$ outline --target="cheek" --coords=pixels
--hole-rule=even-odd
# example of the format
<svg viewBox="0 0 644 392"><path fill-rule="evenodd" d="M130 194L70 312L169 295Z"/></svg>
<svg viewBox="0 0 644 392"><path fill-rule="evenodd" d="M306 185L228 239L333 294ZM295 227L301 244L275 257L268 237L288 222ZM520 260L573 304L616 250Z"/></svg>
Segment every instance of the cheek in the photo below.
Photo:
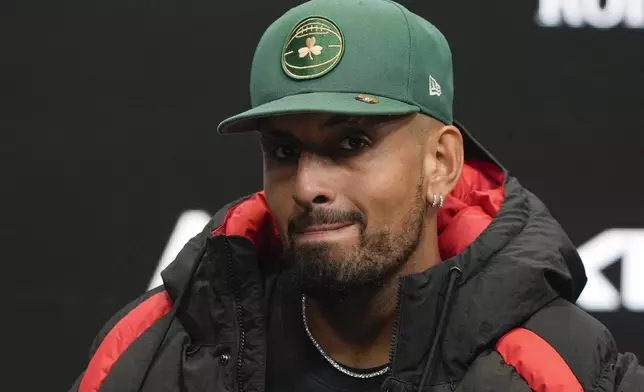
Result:
<svg viewBox="0 0 644 392"><path fill-rule="evenodd" d="M378 165L375 172L365 176L361 179L359 188L362 194L360 197L363 201L363 206L368 217L368 221L376 224L381 230L406 216L410 208L416 201L420 179L420 168L410 162L402 162L398 161L382 166Z"/></svg>
<svg viewBox="0 0 644 392"><path fill-rule="evenodd" d="M264 190L268 206L280 232L285 234L287 227L289 218L293 210L294 204L288 184L282 181L277 181L269 177L265 176L264 185Z"/></svg>

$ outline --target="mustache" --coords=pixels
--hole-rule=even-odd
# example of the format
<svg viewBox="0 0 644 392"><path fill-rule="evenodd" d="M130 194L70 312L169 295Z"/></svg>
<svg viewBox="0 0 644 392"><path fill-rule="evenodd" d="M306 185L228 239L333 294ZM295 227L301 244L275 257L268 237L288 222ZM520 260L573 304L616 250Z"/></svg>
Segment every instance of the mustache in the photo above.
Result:
<svg viewBox="0 0 644 392"><path fill-rule="evenodd" d="M359 223L363 225L365 224L365 219L363 214L358 211L341 211L326 209L314 209L288 221L288 233L290 235L302 232L311 226L320 225L326 225L349 222Z"/></svg>

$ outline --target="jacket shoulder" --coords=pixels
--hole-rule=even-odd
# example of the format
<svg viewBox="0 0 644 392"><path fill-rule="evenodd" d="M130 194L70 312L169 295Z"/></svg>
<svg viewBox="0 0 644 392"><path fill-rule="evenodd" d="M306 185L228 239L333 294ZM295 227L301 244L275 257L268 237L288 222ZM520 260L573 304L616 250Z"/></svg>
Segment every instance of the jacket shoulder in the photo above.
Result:
<svg viewBox="0 0 644 392"><path fill-rule="evenodd" d="M90 358L94 355L106 336L120 321L132 311L156 295L164 293L164 289L162 285L146 292L142 295L127 304L110 317L110 318L101 328L92 342L90 349Z"/></svg>
<svg viewBox="0 0 644 392"><path fill-rule="evenodd" d="M159 287L147 292L124 307L111 317L109 321L102 327L91 346L89 363L85 371L77 382L77 390L81 392L98 390L110 372L112 368L126 350L149 329L162 318L169 313L172 308L172 302L163 287Z"/></svg>
<svg viewBox="0 0 644 392"><path fill-rule="evenodd" d="M522 327L537 335L550 345L565 362L585 390L594 390L602 375L610 370L616 362L618 351L615 341L611 333L603 324L576 305L563 298L558 298L536 313Z"/></svg>
<svg viewBox="0 0 644 392"><path fill-rule="evenodd" d="M492 352L478 358L468 372L469 377L479 369L488 369L477 373L490 373L490 367L497 369L490 374L496 374L492 383L513 381L514 390L521 391L525 389L516 381L517 377L525 381L529 390L556 391L562 390L580 392L586 390L597 390L596 386L604 373L615 363L617 352L613 338L605 327L591 316L563 298L558 298L534 314L523 324L509 331L498 340ZM472 385L480 384L478 379Z"/></svg>
<svg viewBox="0 0 644 392"><path fill-rule="evenodd" d="M518 371L530 384L541 381L558 383L565 382L568 390L580 390L629 392L641 389L644 384L644 368L638 365L637 358L631 353L621 354L611 333L602 323L576 305L563 298L558 298L529 318L522 327L511 331L499 340L496 348L507 363L515 367Z"/></svg>

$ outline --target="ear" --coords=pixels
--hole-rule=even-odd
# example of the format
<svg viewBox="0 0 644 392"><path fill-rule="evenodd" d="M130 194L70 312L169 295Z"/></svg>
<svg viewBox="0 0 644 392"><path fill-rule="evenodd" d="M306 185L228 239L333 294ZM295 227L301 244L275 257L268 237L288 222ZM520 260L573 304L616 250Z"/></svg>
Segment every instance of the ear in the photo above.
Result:
<svg viewBox="0 0 644 392"><path fill-rule="evenodd" d="M455 126L449 125L444 125L433 131L428 140L429 145L427 146L425 160L425 172L427 184L427 200L430 205L432 203L434 194L445 197L453 190L460 179L464 163L464 157L463 138L459 130Z"/></svg>

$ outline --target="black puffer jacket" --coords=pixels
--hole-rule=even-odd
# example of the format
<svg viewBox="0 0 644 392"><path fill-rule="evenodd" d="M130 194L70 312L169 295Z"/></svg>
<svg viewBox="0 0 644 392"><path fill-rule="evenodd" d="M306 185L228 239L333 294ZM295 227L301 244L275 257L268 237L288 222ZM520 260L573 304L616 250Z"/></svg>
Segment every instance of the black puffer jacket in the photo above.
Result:
<svg viewBox="0 0 644 392"><path fill-rule="evenodd" d="M462 181L449 198L438 221L444 261L424 272L401 280L397 324L392 347L392 369L381 391L399 392L424 391L639 391L644 390L644 371L632 354L619 354L611 334L603 325L573 304L585 284L584 268L571 242L540 201L505 172L488 163L469 162ZM267 375L279 376L280 369L274 365L289 355L297 358L299 348L288 340L304 329L298 324L281 325L279 316L289 301L299 301L279 263L279 242L262 192L225 208L215 216L208 226L185 246L175 261L163 272L164 286L152 291L123 309L106 325L97 338L87 370L79 378L72 391L220 392L227 391L263 392ZM275 350L266 349L267 334L284 342Z"/></svg>

